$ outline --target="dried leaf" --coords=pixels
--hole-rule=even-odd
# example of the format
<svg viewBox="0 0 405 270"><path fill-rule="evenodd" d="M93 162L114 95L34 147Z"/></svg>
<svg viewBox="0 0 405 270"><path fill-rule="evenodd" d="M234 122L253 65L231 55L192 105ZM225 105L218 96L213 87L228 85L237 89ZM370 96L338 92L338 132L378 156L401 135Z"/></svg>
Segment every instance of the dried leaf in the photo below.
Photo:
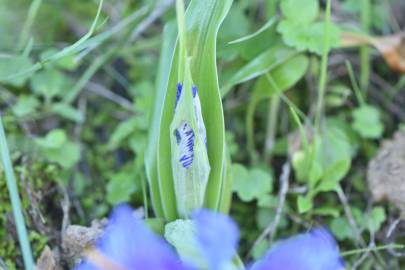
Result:
<svg viewBox="0 0 405 270"><path fill-rule="evenodd" d="M359 34L351 33L346 32L341 35L341 45L345 47L348 46L354 46L369 45L375 47L383 56L385 60L392 70L403 73L405 73L405 32L403 32L392 35L381 37L372 37L364 36Z"/></svg>

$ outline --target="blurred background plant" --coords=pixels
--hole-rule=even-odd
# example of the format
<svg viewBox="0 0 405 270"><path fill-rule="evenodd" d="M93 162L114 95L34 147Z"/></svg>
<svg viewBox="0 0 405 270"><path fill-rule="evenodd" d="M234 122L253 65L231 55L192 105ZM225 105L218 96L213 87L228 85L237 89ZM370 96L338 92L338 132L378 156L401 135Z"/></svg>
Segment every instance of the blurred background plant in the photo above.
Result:
<svg viewBox="0 0 405 270"><path fill-rule="evenodd" d="M387 50L399 60L405 62L403 35L405 4L402 0L332 0L329 25L325 36L326 1L306 0L234 0L218 34L217 47L217 65L224 112L227 148L232 161L233 197L230 214L238 223L241 229L240 254L247 260L261 257L274 240L311 228L316 224L327 224L343 251L395 243L404 244L405 222L399 220L401 208L394 202L374 203L367 184L367 164L377 153L381 143L403 128L405 117L405 76L387 59ZM70 223L88 225L92 220L104 218L114 205L125 202L141 209L147 217L153 215L147 187L144 160L155 97L157 69L165 24L175 19L174 0L150 0L136 1L118 0L100 1L24 0L0 0L0 105L34 257L38 258L45 245L60 247L65 230ZM0 258L10 270L23 268L4 175L0 176ZM393 249L353 254L346 258L349 267L356 269L401 269L405 264L403 254ZM359 41L359 37L378 37L372 42L378 51ZM330 47L329 59L324 56L324 43ZM342 33L349 33L357 38L355 44ZM381 51L375 41L388 47L386 51ZM395 43L383 37L396 36ZM399 166L405 166L405 160L399 160Z"/></svg>

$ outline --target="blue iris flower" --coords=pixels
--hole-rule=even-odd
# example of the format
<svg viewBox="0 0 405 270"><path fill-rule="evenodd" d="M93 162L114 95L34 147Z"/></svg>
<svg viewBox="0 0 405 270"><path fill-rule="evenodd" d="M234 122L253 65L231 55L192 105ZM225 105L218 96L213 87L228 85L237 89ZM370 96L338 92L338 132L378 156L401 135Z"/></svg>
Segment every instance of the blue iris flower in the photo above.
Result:
<svg viewBox="0 0 405 270"><path fill-rule="evenodd" d="M131 208L125 204L115 208L110 217L109 222L103 235L98 241L95 248L89 253L86 260L77 266L74 270L183 270L191 270L195 268L181 261L173 249L161 238L152 233L141 220L135 217ZM253 265L249 270L339 270L344 269L344 264L339 255L338 248L333 238L325 228L317 228L305 234L301 234L279 242L264 258ZM192 215L195 227L196 242L201 254L207 262L211 270L219 270L229 263L236 254L237 244L239 236L238 226L228 216L206 210L199 210Z"/></svg>
<svg viewBox="0 0 405 270"><path fill-rule="evenodd" d="M75 268L75 270L154 270L160 269L165 270L186 270L190 269L183 264L177 256L174 250L162 239L153 234L139 219L135 217L132 209L126 205L120 205L114 209L109 219L109 223L106 228L104 233L96 245L97 256L88 256L96 258L92 260L86 260ZM104 261L108 261L113 265L117 266L110 269L104 267Z"/></svg>
<svg viewBox="0 0 405 270"><path fill-rule="evenodd" d="M239 236L239 231L237 226L233 220L228 216L203 209L194 213L193 217L196 229L196 239L202 254L212 270L220 270L223 265L231 260L234 255L235 257Z"/></svg>
<svg viewBox="0 0 405 270"><path fill-rule="evenodd" d="M307 233L294 236L280 242L272 249L268 253L265 258L255 264L251 270L333 270L344 270L344 263L340 256L336 242L326 228L316 228Z"/></svg>

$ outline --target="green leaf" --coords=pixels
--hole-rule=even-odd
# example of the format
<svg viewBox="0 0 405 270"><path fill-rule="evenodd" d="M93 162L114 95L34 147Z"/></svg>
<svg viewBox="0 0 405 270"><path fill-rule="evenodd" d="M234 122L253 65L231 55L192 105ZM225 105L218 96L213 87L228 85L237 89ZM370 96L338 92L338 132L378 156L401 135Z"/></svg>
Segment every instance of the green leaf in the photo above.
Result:
<svg viewBox="0 0 405 270"><path fill-rule="evenodd" d="M228 42L238 37L248 34L250 25L249 19L245 12L245 5L240 2L235 2L232 6L222 25L218 34L218 38L220 42L218 42L218 57L230 61L238 57L240 46L229 46Z"/></svg>
<svg viewBox="0 0 405 270"><path fill-rule="evenodd" d="M78 66L79 62L76 59L76 55L72 54L69 54L65 56L56 61L57 66L67 70L71 71L75 70ZM40 57L42 61L43 61L48 58L57 53L58 53L58 50L56 48L52 48L43 52Z"/></svg>
<svg viewBox="0 0 405 270"><path fill-rule="evenodd" d="M18 117L23 117L28 116L31 114L35 113L40 104L39 100L36 97L32 96L22 95L17 98L17 100L16 104L12 106L12 110L14 114Z"/></svg>
<svg viewBox="0 0 405 270"><path fill-rule="evenodd" d="M283 20L278 24L277 31L282 34L283 39L286 45L290 46L298 50L307 50L314 53L321 55L323 46L321 41L323 40L324 32L324 22L318 22L307 25L303 25L299 22L290 20ZM328 35L330 48L338 48L340 45L340 30L335 24L331 23L329 27L329 31Z"/></svg>
<svg viewBox="0 0 405 270"><path fill-rule="evenodd" d="M307 180L309 167L310 166L308 157L306 156L304 151L298 151L293 154L292 159L292 163L296 177L298 181L303 182Z"/></svg>
<svg viewBox="0 0 405 270"><path fill-rule="evenodd" d="M259 230L264 230L273 222L276 215L276 211L278 204L276 207L270 208L258 208L256 212L256 222ZM278 228L281 230L286 227L288 223L286 218L282 216L278 224Z"/></svg>
<svg viewBox="0 0 405 270"><path fill-rule="evenodd" d="M348 158L346 159L338 160L326 169L323 175L323 179L327 180L328 181L337 183L339 181L346 175L349 169L351 164L351 160Z"/></svg>
<svg viewBox="0 0 405 270"><path fill-rule="evenodd" d="M308 67L309 60L305 55L299 54L287 60L267 73L274 81L274 83L277 87L277 89L271 84L266 76L262 76L256 81L251 98L249 100L246 115L246 125L247 143L249 151L253 152L255 148L254 143L254 114L258 104L262 101L271 97L279 91L286 91L298 82L304 75Z"/></svg>
<svg viewBox="0 0 405 270"><path fill-rule="evenodd" d="M305 24L309 23L313 21L318 17L319 9L319 1L315 0L304 0L306 1L298 0L282 0L280 6L282 12L285 18L298 23Z"/></svg>
<svg viewBox="0 0 405 270"><path fill-rule="evenodd" d="M43 138L38 138L35 140L38 145L44 148L53 148L55 149L60 147L67 141L67 137L65 131L61 129L55 129L51 131Z"/></svg>
<svg viewBox="0 0 405 270"><path fill-rule="evenodd" d="M351 165L351 145L347 136L341 129L328 122L326 122L322 136L314 136L313 142L309 145L307 153L300 151L294 153L292 163L298 180L303 181L308 181L309 185L309 192L307 197L298 197L298 205L301 213L305 210L309 210L309 199L312 205L312 199L318 192L334 191L338 186L339 181L348 173Z"/></svg>
<svg viewBox="0 0 405 270"><path fill-rule="evenodd" d="M84 121L84 117L81 111L78 110L70 105L63 103L54 103L53 105L52 103L51 111L56 114L66 119L71 120L78 123L82 123Z"/></svg>
<svg viewBox="0 0 405 270"><path fill-rule="evenodd" d="M259 260L259 259L263 258L263 257L266 253L270 247L269 243L270 242L266 240L268 239L263 239L256 245L252 251L252 255L255 260Z"/></svg>
<svg viewBox="0 0 405 270"><path fill-rule="evenodd" d="M64 168L68 169L72 167L79 161L80 157L80 147L75 142L69 141L64 131L60 129L56 129L51 131L43 138L36 138L35 142L39 147L41 152L45 158L52 162L56 162Z"/></svg>
<svg viewBox="0 0 405 270"><path fill-rule="evenodd" d="M165 227L165 231L164 236L167 241L174 247L182 260L191 264L198 269L209 270L208 264L202 255L200 250L199 245L195 237L195 226L192 220L183 220L179 219L169 223ZM232 261L224 264L220 269L227 270L242 270L243 268L236 263ZM236 251L234 256L237 256Z"/></svg>
<svg viewBox="0 0 405 270"><path fill-rule="evenodd" d="M0 114L0 148L1 162L2 168L5 174L5 178L11 205L13 214L14 222L15 227L24 262L26 269L34 269L35 267L33 260L32 251L30 244L29 237L27 232L27 228L25 224L22 203L20 199L18 188L13 169L6 137L1 116ZM8 205L4 202L2 202L1 206ZM4 208L1 209L4 211Z"/></svg>
<svg viewBox="0 0 405 270"><path fill-rule="evenodd" d="M231 167L231 160L230 155L228 152L228 148L226 148L227 152L226 154L227 158L224 162L224 169L225 173L223 176L221 191L221 195L220 202L219 211L223 213L229 213L231 207L232 197L232 189L233 181Z"/></svg>
<svg viewBox="0 0 405 270"><path fill-rule="evenodd" d="M113 175L107 185L107 200L110 204L115 205L123 202L127 202L130 200L130 196L137 190L134 174L125 171Z"/></svg>
<svg viewBox="0 0 405 270"><path fill-rule="evenodd" d="M369 139L376 139L381 137L384 129L379 110L377 108L370 105L364 105L352 111L353 122L352 125L353 129L358 132L361 137Z"/></svg>
<svg viewBox="0 0 405 270"><path fill-rule="evenodd" d="M180 31L179 38L179 57L178 80L182 85L182 90L179 96L176 96L176 104L174 116L170 126L170 130L172 169L177 209L177 213L182 217L187 217L195 210L203 207L210 169L207 151L206 129L201 112L201 105L197 88L193 94L194 85L190 69L190 60L186 57L187 53L183 47L182 38L183 36ZM187 161L183 162L181 161L185 156ZM191 150L185 151L185 149L190 149L191 142ZM178 28L182 29L181 24ZM178 15L180 22L181 17ZM193 152L187 154L188 151Z"/></svg>
<svg viewBox="0 0 405 270"><path fill-rule="evenodd" d="M267 21L264 25L255 32L246 36L239 38L228 43L229 44L234 44L243 42L251 39L257 36L269 28L274 25L277 20L277 17L272 17L271 19ZM238 27L240 26L238 25L237 25Z"/></svg>
<svg viewBox="0 0 405 270"><path fill-rule="evenodd" d="M344 131L338 127L327 124L326 131L326 135L324 135L322 143L322 156L318 158L323 161L324 173L323 178L326 180L339 181L346 175L350 168L351 162L351 154L352 148L349 139Z"/></svg>
<svg viewBox="0 0 405 270"><path fill-rule="evenodd" d="M380 229L382 225L385 221L387 217L386 218L386 213L384 208L379 206L380 207L374 207L371 212L371 217L364 219L368 221L368 225L367 227L371 232L375 233L380 230Z"/></svg>
<svg viewBox="0 0 405 270"><path fill-rule="evenodd" d="M278 198L269 194L264 194L263 196L262 194L258 200L257 204L259 207L266 208L276 208L278 205Z"/></svg>
<svg viewBox="0 0 405 270"><path fill-rule="evenodd" d="M342 217L338 217L333 219L330 225L330 228L334 236L339 240L352 239L354 235L353 236L353 231L350 225L346 219L347 218Z"/></svg>
<svg viewBox="0 0 405 270"><path fill-rule="evenodd" d="M242 201L248 202L261 197L266 194L270 193L272 189L272 179L271 175L264 171L260 169L256 168L248 170L241 164L232 164L232 171L234 183L233 188L237 193L239 197Z"/></svg>
<svg viewBox="0 0 405 270"><path fill-rule="evenodd" d="M41 95L49 99L50 99L56 96L60 96L68 91L70 86L69 82L63 74L55 69L46 69L33 75L31 79L31 86L35 94Z"/></svg>
<svg viewBox="0 0 405 270"><path fill-rule="evenodd" d="M31 74L32 73L25 73L20 76L16 77L11 77L15 74L27 69L32 66L32 62L29 57L23 56L16 56L14 57L4 58L0 58L0 83L10 84L14 86L19 87L23 86L24 84Z"/></svg>
<svg viewBox="0 0 405 270"><path fill-rule="evenodd" d="M192 220L177 220L167 224L165 227L165 232L164 236L167 241L176 248L176 250L180 257L184 260L192 263L200 269L207 269L207 264L201 256L200 251L196 242L195 235L195 228L194 224Z"/></svg>
<svg viewBox="0 0 405 270"><path fill-rule="evenodd" d="M338 84L339 85L334 85L329 87L328 91L326 94L325 100L327 108L328 107L340 107L345 105L349 96L351 95L351 91L348 87L344 85Z"/></svg>
<svg viewBox="0 0 405 270"><path fill-rule="evenodd" d="M155 214L159 217L164 217L165 215L163 211L160 186L160 182L158 179L157 158L158 142L161 118L162 116L164 103L170 71L171 64L173 56L176 39L176 29L174 23L170 23L165 26L163 33L163 41L160 56L161 54L158 70L158 75L156 81L156 89L154 97L154 104L152 116L152 120L150 126L149 139L145 155L145 163L146 171L152 204ZM171 200L171 195L172 191L166 190L168 196L167 200Z"/></svg>
<svg viewBox="0 0 405 270"><path fill-rule="evenodd" d="M215 45L218 29L231 5L232 0L211 0L203 1L193 0L188 7L185 20L187 27L187 50L190 61L191 77L199 91L203 120L210 124L206 124L208 157L211 168L205 199L205 207L219 210L222 182L226 173L224 165L225 155L225 140L224 123L221 98L218 86ZM172 63L167 90L164 100L163 110L161 114L157 157L158 179L163 211L166 219L171 220L175 219L177 215L173 182L171 159L170 125L174 115L174 108L178 79L178 60L175 56ZM180 54L177 48L176 57Z"/></svg>
<svg viewBox="0 0 405 270"><path fill-rule="evenodd" d="M63 144L60 148L56 149L43 149L43 153L48 160L52 162L56 162L64 168L68 169L73 167L80 159L80 147L75 143L68 141Z"/></svg>
<svg viewBox="0 0 405 270"><path fill-rule="evenodd" d="M318 215L327 216L331 216L335 218L339 217L340 215L340 211L334 206L326 206L318 208L317 208L313 210L313 214Z"/></svg>
<svg viewBox="0 0 405 270"><path fill-rule="evenodd" d="M113 149L117 147L121 142L127 138L136 130L137 126L137 119L136 117L132 117L122 122L117 126L112 134L108 143L108 149Z"/></svg>
<svg viewBox="0 0 405 270"><path fill-rule="evenodd" d="M304 196L300 195L299 197L298 195L297 204L299 213L303 213L307 212L313 208L313 197L308 195L306 196Z"/></svg>
<svg viewBox="0 0 405 270"><path fill-rule="evenodd" d="M132 151L138 155L142 154L143 156L144 151L145 151L147 139L145 134L144 133L136 132L130 136L129 142L129 146Z"/></svg>
<svg viewBox="0 0 405 270"><path fill-rule="evenodd" d="M297 52L282 45L277 45L265 51L252 60L237 71L224 85L221 90L221 93L223 97L227 94L234 85L253 79L267 72L269 72L287 61L297 54Z"/></svg>
<svg viewBox="0 0 405 270"><path fill-rule="evenodd" d="M323 166L320 160L321 153L320 151L322 148L321 144L322 140L319 136L315 136L312 142L308 147L307 151L304 150L298 151L293 154L292 163L294 169L298 180L302 182L308 182L311 188L315 186L322 177L323 173Z"/></svg>

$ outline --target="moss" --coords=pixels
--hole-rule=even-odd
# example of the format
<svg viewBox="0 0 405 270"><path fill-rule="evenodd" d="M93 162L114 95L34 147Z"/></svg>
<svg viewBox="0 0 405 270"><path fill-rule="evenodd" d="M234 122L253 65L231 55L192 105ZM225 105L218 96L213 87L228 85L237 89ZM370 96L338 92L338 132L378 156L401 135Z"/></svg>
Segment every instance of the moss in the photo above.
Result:
<svg viewBox="0 0 405 270"><path fill-rule="evenodd" d="M18 182L19 193L23 208L30 241L34 258L37 258L49 241L48 236L42 234L34 229L32 218L28 215L31 205L31 200L26 188L29 183L32 192L39 195L49 188L50 185L55 185L55 181L60 173L59 168L52 164L47 164L36 162L15 166L16 178ZM0 174L0 205L0 256L6 264L9 270L22 269L22 261L21 254L16 236L12 219L12 209L6 184L6 180L4 174Z"/></svg>

